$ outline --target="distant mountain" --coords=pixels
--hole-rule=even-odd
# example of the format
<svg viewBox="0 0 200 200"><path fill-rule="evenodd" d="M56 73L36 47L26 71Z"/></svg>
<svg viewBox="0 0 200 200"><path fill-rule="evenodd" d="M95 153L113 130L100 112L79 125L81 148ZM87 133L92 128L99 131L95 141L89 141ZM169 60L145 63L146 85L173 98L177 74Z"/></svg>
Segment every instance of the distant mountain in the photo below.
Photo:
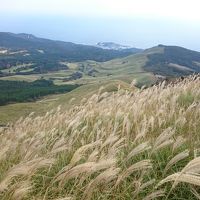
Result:
<svg viewBox="0 0 200 200"><path fill-rule="evenodd" d="M142 50L134 47L133 47L125 45L121 45L116 43L110 42L100 42L96 44L96 47L102 48L102 49L117 50L127 50L127 49L136 51L140 52Z"/></svg>
<svg viewBox="0 0 200 200"><path fill-rule="evenodd" d="M195 73L200 73L200 53L184 48L176 46L171 46L159 45L150 49L142 50L109 42L98 43L98 47L76 44L68 42L56 41L47 39L39 38L33 35L24 33L18 34L0 32L0 76L21 75L46 73L52 71L56 71L69 68L68 63L73 62L80 62L88 60L98 61L106 63L96 63L95 66L101 66L101 68L96 68L92 65L84 68L80 66L77 70L82 71L86 70L90 74L94 75L99 73L100 75L102 69L109 69L107 76L111 76L113 74L131 76L131 74L149 72L149 74L153 74L158 77L174 77L183 76ZM101 75L106 75L103 71ZM75 70L75 75L77 75Z"/></svg>
<svg viewBox="0 0 200 200"><path fill-rule="evenodd" d="M116 58L124 57L135 53L131 51L124 51L112 50L104 49L92 46L76 44L69 42L57 41L35 37L34 35L22 33L18 34L4 32L0 32L0 69L15 65L17 63L34 63L37 67L36 71L41 71L56 70L62 68L59 63L62 61L75 62L87 60L103 61L107 61Z"/></svg>
<svg viewBox="0 0 200 200"><path fill-rule="evenodd" d="M193 51L188 49L176 46L172 46L158 45L159 46L155 47L145 50L143 53L147 55L148 60L145 65L144 67L145 71L146 71L165 76L171 76L175 77L178 76L182 76L200 72L200 52Z"/></svg>

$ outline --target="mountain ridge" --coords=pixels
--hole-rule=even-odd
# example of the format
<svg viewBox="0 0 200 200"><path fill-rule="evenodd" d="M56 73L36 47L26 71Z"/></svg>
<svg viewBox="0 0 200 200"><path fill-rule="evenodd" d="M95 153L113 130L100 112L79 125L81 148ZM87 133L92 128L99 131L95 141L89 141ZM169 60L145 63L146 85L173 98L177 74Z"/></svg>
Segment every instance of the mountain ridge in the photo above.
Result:
<svg viewBox="0 0 200 200"><path fill-rule="evenodd" d="M142 53L147 53L148 60L144 67L145 70L151 72L155 72L159 74L159 75L172 76L176 76L189 75L193 73L199 73L200 71L200 52L192 50L183 47L175 46L159 45L157 46L146 50ZM148 53L152 51L155 53Z"/></svg>
<svg viewBox="0 0 200 200"><path fill-rule="evenodd" d="M88 60L105 61L119 57L123 57L132 54L129 52L122 52L114 50L106 50L89 45L77 44L70 42L66 42L62 41L39 38L31 34L27 34L23 33L17 34L6 32L0 32L0 47L3 48L10 48L15 50L19 50L24 49L32 51L36 54L35 50L39 48L45 48L42 50L46 50L47 53L52 54L58 54L61 56L59 57L64 57L70 61L77 61Z"/></svg>
<svg viewBox="0 0 200 200"><path fill-rule="evenodd" d="M200 53L192 50L177 46L168 46L160 44L151 48L143 50L138 49L134 52L135 49L127 49L115 50L98 48L93 46L83 45L67 42L57 41L37 37L31 34L22 33L18 34L4 32L0 32L0 76L35 74L42 74L62 70L68 70L70 71L68 63L78 63L76 68L74 68L69 77L66 77L66 80L70 80L77 74L82 74L77 78L81 78L85 74L95 77L99 74L105 76L111 76L112 74L125 75L129 75L140 72L144 72L151 73L157 76L175 77L188 75L200 72ZM101 43L101 45L113 46L120 48L120 44L110 43ZM91 64L92 63L87 64L86 60L92 60L98 62ZM15 73L10 73L9 69L14 67ZM17 67L22 64L22 67ZM107 71L103 70L105 67Z"/></svg>

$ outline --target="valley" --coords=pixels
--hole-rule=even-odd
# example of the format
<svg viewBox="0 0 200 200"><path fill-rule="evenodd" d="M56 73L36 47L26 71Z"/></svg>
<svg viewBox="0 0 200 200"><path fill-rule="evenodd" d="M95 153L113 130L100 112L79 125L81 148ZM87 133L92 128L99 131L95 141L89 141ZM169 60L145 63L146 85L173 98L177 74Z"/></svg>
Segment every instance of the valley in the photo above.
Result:
<svg viewBox="0 0 200 200"><path fill-rule="evenodd" d="M61 42L38 38L28 34L22 34L0 33L0 44L2 50L0 52L0 81L11 81L12 85L20 81L24 81L28 83L34 83L34 81L44 80L52 82L57 87L64 87L68 85L74 86L79 84L79 87L67 93L63 90L62 94L52 94L48 93L45 97L40 95L32 101L19 103L12 101L8 105L0 106L0 125L4 125L17 119L21 116L25 117L32 112L39 114L43 114L47 111L61 105L63 109L68 108L72 105L78 105L84 97L88 97L92 94L98 92L99 88L104 87L104 91L111 92L116 91L119 85L123 88L132 89L130 85L133 81L135 89L142 87L148 87L160 81L167 79L169 80L178 77L200 72L200 53L179 47L159 45L155 47L144 50L133 48L123 48L116 44L110 43L105 43L98 44L106 46L101 48L88 46L82 46L70 43ZM116 50L110 49L108 50L108 44ZM76 52L81 48L82 54ZM69 104L71 98L76 99ZM2 38L6 38L6 42Z"/></svg>

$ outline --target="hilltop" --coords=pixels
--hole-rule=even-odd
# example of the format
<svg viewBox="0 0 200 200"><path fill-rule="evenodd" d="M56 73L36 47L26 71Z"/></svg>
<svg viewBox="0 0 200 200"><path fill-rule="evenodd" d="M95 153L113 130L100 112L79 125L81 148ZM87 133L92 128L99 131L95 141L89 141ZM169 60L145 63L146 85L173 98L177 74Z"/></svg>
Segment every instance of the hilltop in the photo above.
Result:
<svg viewBox="0 0 200 200"><path fill-rule="evenodd" d="M181 76L188 75L194 73L199 73L200 71L200 53L195 51L194 51L184 48L176 46L171 46L159 45L159 46L149 49L142 53L147 54L148 60L143 68L147 71L166 76L176 77Z"/></svg>

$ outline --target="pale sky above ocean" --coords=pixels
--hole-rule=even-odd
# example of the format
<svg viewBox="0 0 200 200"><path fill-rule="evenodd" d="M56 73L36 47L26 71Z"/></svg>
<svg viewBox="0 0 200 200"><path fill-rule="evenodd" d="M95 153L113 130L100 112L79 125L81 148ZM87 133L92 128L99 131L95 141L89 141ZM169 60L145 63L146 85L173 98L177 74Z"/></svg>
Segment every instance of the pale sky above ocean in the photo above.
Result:
<svg viewBox="0 0 200 200"><path fill-rule="evenodd" d="M141 48L147 48L158 44L175 45L183 46L189 48L200 51L200 11L199 13L200 4L200 0L123 0L5 0L0 0L0 14L1 20L0 27L0 31L7 32L22 33L20 32L31 33L40 37L68 41L85 44L94 44L101 41L110 41L135 46Z"/></svg>

